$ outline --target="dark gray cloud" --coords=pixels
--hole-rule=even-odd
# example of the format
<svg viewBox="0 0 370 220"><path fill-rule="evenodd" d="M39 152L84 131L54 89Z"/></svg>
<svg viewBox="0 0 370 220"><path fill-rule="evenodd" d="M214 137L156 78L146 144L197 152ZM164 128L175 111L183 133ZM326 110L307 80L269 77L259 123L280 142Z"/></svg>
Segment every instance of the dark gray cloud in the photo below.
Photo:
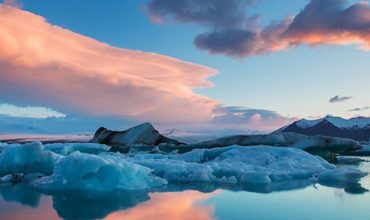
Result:
<svg viewBox="0 0 370 220"><path fill-rule="evenodd" d="M222 26L227 27L243 26L247 18L245 9L255 1L253 0L179 0L151 0L144 6L147 13L154 22L168 22L191 23L201 24L207 26L218 27Z"/></svg>
<svg viewBox="0 0 370 220"><path fill-rule="evenodd" d="M338 96L338 95L333 97L328 101L331 103L337 103L346 101L352 99L352 97L348 96Z"/></svg>
<svg viewBox="0 0 370 220"><path fill-rule="evenodd" d="M331 44L345 45L348 44L357 44L366 49L370 49L370 6L365 2L349 5L347 0L312 0L295 16L286 18L263 27L258 25L258 15L250 16L245 13L253 1L206 0L202 1L190 0L182 0L178 1L168 0L151 0L146 6L148 12L153 21L156 19L165 22L171 21L174 22L200 24L210 29L207 32L199 34L195 39L194 44L197 48L207 51L212 54L221 54L238 58L264 54L289 48L293 46L304 44L310 45Z"/></svg>
<svg viewBox="0 0 370 220"><path fill-rule="evenodd" d="M230 56L238 57L242 54L251 53L255 50L256 41L259 39L256 33L247 30L237 29L220 29L218 30L211 31L198 35L195 40L194 43L196 47L203 50L207 50L211 53L216 54L221 53Z"/></svg>

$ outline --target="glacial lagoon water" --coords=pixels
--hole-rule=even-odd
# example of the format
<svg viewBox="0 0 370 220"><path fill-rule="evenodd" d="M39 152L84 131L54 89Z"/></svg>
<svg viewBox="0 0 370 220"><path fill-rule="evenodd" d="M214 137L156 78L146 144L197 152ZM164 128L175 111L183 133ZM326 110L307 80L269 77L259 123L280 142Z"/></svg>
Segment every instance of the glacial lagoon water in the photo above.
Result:
<svg viewBox="0 0 370 220"><path fill-rule="evenodd" d="M349 219L354 220L370 219L370 193L365 189L370 189L370 175L361 180L361 185L347 186L346 189L326 186L318 184L314 185L296 182L286 183L296 185L294 190L284 190L284 185L273 189L253 187L242 190L224 190L205 186L199 187L175 187L164 192L113 192L109 194L92 195L87 193L81 194L76 193L55 195L51 196L42 194L25 185L1 186L0 191L1 195L0 202L0 219L8 220L15 219L124 219L146 220L155 219L167 220L180 219L202 220L207 219L275 219L279 220L292 219L312 219L316 220L325 219L345 220ZM362 162L356 165L338 165L358 168L366 172L370 172L370 162Z"/></svg>

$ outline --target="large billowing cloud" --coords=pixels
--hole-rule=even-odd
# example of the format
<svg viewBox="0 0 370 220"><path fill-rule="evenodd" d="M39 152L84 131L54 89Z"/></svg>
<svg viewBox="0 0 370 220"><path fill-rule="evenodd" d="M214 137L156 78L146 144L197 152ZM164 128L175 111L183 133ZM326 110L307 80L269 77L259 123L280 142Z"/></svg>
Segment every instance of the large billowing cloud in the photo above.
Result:
<svg viewBox="0 0 370 220"><path fill-rule="evenodd" d="M186 62L169 57L151 53L116 48L70 31L50 24L42 17L10 6L0 5L0 101L20 105L27 105L46 106L68 114L72 113L91 116L128 117L165 123L206 121L211 119L213 109L219 103L206 97L195 94L192 89L196 87L206 87L211 85L205 80L217 71L207 67Z"/></svg>
<svg viewBox="0 0 370 220"><path fill-rule="evenodd" d="M215 70L207 67L186 62L169 57L156 54L117 48L113 47L90 38L50 24L42 17L10 6L0 5L0 103L9 103L19 106L44 106L77 118L115 118L128 119L132 121L141 121L145 120L160 124L174 123L183 125L189 123L200 125L221 125L267 130L275 129L280 126L286 121L284 117L272 112L257 110L251 115L251 110L221 107L217 101L195 94L193 88L210 86L207 78L215 74Z"/></svg>
<svg viewBox="0 0 370 220"><path fill-rule="evenodd" d="M325 44L359 44L365 49L370 49L370 8L367 2L362 2L348 6L346 0L312 0L294 19L285 32L283 37L291 44L300 44L305 43L310 45Z"/></svg>
<svg viewBox="0 0 370 220"><path fill-rule="evenodd" d="M208 51L213 54L222 54L234 57L244 57L263 54L286 49L293 46L304 44L312 46L324 44L335 44L340 45L357 44L363 49L370 49L370 8L367 2L361 2L352 5L348 5L346 0L311 0L300 13L295 16L288 17L265 27L259 27L256 20L257 16L243 16L243 12L251 5L241 1L223 1L235 7L225 7L227 12L224 19L223 15L219 17L209 16L209 19L214 19L215 23L213 23L209 20L205 21L198 19L194 19L194 15L187 13L181 13L181 19L177 18L180 13L173 7L169 7L169 1L151 0L148 4L149 12L152 12L158 20L168 20L168 17L174 17L173 21L201 24L207 26L210 30L207 32L199 34L195 39L194 44L200 49ZM181 4L192 5L198 17L207 16L208 11L220 11L225 6L216 1L212 5L208 2L188 0L183 0ZM224 21L229 21L226 18L232 18L229 13L234 13L238 19L236 19L228 25L215 25L219 22L218 18ZM172 1L171 5L176 4ZM226 24L229 22L220 22ZM238 10L233 8L238 7Z"/></svg>

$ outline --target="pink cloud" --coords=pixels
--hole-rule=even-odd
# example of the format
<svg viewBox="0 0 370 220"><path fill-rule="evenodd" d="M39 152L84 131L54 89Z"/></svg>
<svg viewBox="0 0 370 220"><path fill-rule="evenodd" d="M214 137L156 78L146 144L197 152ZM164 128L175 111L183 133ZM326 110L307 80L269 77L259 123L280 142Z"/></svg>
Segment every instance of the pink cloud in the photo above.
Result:
<svg viewBox="0 0 370 220"><path fill-rule="evenodd" d="M207 87L211 85L206 79L217 72L213 69L153 53L116 48L90 38L50 24L42 17L10 6L0 5L0 100L6 101L10 103L29 104L50 107L65 113L77 113L95 116L120 116L169 123L206 121L211 119L212 110L218 105L217 101L195 94L192 89L198 87Z"/></svg>
<svg viewBox="0 0 370 220"><path fill-rule="evenodd" d="M291 45L298 44L318 45L321 44L335 44L342 45L357 44L363 49L368 50L370 47L370 8L368 2L361 2L347 6L348 2L344 0L328 0L324 1L318 0L311 0L299 14L292 21L283 36Z"/></svg>
<svg viewBox="0 0 370 220"><path fill-rule="evenodd" d="M189 124L199 126L214 125L219 122L225 127L243 127L256 129L269 130L276 129L291 119L275 114L270 119L259 111L255 114L261 114L261 119L257 120L258 115L251 117L243 111L235 114L226 113L220 116L214 113L221 106L217 101L193 92L194 88L212 86L206 79L216 73L215 69L187 62L166 56L147 52L116 48L93 39L50 24L42 17L8 5L0 5L0 101L21 106L27 105L38 106L44 106L69 115L74 114L90 117L126 117L134 120L149 121L159 124Z"/></svg>
<svg viewBox="0 0 370 220"><path fill-rule="evenodd" d="M4 4L10 6L16 7L20 7L20 4L18 0L4 0Z"/></svg>

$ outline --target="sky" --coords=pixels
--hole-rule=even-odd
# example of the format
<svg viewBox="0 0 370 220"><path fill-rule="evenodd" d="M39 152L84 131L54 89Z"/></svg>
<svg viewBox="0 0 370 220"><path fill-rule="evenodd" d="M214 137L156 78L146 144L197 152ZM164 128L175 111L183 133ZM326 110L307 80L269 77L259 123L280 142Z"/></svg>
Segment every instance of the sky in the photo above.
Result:
<svg viewBox="0 0 370 220"><path fill-rule="evenodd" d="M157 124L202 126L206 124L211 126L242 127L259 130L272 130L299 118L318 118L329 114L348 118L358 116L370 116L370 70L370 8L367 1L322 0L207 0L203 1L183 0L179 1L163 0L59 0L29 0L15 1L7 0L0 10L0 114L12 117L26 117L45 118L49 117L100 118L116 118L141 121L150 121Z"/></svg>

